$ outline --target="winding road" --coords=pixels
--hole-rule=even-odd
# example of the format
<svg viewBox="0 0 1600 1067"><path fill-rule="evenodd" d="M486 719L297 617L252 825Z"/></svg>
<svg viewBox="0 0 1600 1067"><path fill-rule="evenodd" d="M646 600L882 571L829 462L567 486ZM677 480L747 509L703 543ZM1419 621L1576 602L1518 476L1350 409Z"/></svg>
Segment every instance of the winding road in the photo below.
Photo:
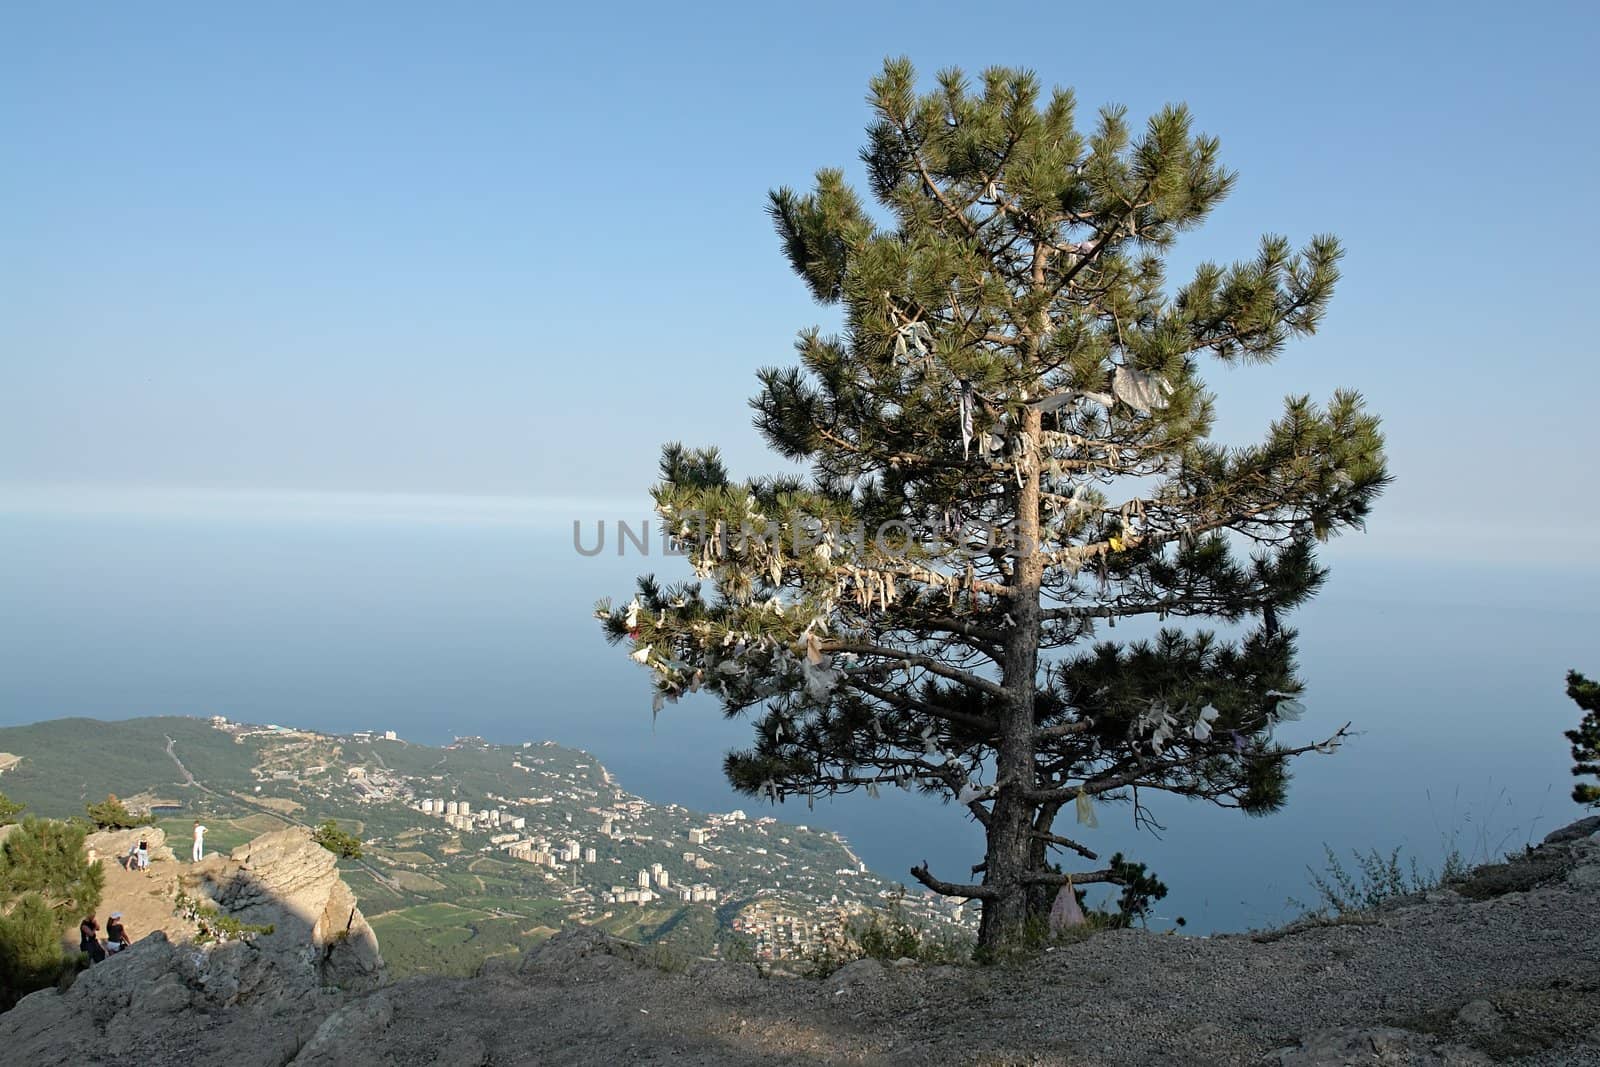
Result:
<svg viewBox="0 0 1600 1067"><path fill-rule="evenodd" d="M260 813L265 814L288 825L312 829L294 818L238 794L219 792L208 787L194 776L181 761L175 750L175 739L167 735L166 753L172 760L183 777L182 786L192 787L208 795L222 800L240 803ZM363 859L355 858L350 861L366 872L377 882L391 891L406 897L427 902L431 899L403 887Z"/></svg>

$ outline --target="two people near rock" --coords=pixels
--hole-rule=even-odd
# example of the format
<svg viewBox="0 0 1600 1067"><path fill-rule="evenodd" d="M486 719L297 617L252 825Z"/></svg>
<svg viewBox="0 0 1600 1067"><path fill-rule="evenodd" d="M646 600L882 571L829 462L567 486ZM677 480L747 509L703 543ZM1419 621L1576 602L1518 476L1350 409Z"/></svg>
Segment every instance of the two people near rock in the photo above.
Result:
<svg viewBox="0 0 1600 1067"><path fill-rule="evenodd" d="M124 866L128 870L138 870L149 874L150 852L147 840L140 839L136 844L131 846L126 856Z"/></svg>
<svg viewBox="0 0 1600 1067"><path fill-rule="evenodd" d="M122 912L111 912L105 931L105 940L101 941L99 923L93 915L86 916L80 925L80 951L88 955L91 964L101 963L111 954L115 954L131 945L131 940L122 922Z"/></svg>

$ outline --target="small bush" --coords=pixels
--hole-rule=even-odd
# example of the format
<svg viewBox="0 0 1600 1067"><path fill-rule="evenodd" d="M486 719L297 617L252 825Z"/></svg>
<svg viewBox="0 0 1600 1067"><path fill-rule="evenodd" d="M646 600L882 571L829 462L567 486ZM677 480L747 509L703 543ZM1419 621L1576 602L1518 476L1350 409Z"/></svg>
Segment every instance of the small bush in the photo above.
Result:
<svg viewBox="0 0 1600 1067"><path fill-rule="evenodd" d="M661 972L671 974L683 974L689 971L693 963L693 958L689 953L669 944L657 942L646 946L643 951L643 962Z"/></svg>
<svg viewBox="0 0 1600 1067"><path fill-rule="evenodd" d="M341 858L360 858L362 854L362 842L358 837L340 829L334 820L328 818L313 832L312 837L315 842Z"/></svg>
<svg viewBox="0 0 1600 1067"><path fill-rule="evenodd" d="M221 943L232 941L250 941L259 935L269 935L275 931L275 924L246 924L231 916L223 914L213 905L195 899L180 890L174 901L174 913L195 923L198 929L195 939L196 944Z"/></svg>
<svg viewBox="0 0 1600 1067"><path fill-rule="evenodd" d="M754 941L746 936L734 933L726 936L719 942L719 953L724 960L731 963L755 963L757 959Z"/></svg>
<svg viewBox="0 0 1600 1067"><path fill-rule="evenodd" d="M1392 899L1427 891L1449 882L1458 880L1466 874L1467 866L1459 851L1451 849L1438 872L1425 871L1414 858L1402 866L1398 846L1386 855L1374 848L1365 853L1353 852L1354 868L1347 867L1331 847L1324 845L1327 871L1320 873L1308 867L1311 884L1319 900L1314 907L1296 899L1290 902L1313 916L1342 916L1369 911Z"/></svg>
<svg viewBox="0 0 1600 1067"><path fill-rule="evenodd" d="M884 963L909 958L922 963L941 964L965 962L972 958L973 944L957 936L934 932L909 918L900 899L895 899L887 908L873 911L848 925L839 939L826 942L804 957L810 972L814 977L825 977L846 965L860 959L874 959Z"/></svg>

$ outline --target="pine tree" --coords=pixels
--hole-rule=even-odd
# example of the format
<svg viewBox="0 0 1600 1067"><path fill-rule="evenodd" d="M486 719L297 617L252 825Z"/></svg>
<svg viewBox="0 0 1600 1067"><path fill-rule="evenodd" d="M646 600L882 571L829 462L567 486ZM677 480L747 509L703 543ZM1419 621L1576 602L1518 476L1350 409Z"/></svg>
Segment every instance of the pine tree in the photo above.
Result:
<svg viewBox="0 0 1600 1067"><path fill-rule="evenodd" d="M1199 225L1235 184L1212 137L1196 134L1184 107L1165 108L1136 133L1121 108L1103 108L1091 131L1076 128L1073 95L1059 89L1044 99L1032 73L992 68L973 88L957 70L940 73L936 90L919 96L909 61L890 61L870 86L875 118L862 154L880 215L872 214L838 169L820 170L813 193L776 189L769 208L788 259L818 301L843 309L843 333L802 332L797 367L760 370L756 426L782 457L809 465L811 475L732 480L715 449L666 445L653 498L668 533L699 579L665 586L646 575L629 605L597 607L607 636L653 672L656 707L706 688L731 715L754 714L755 745L725 759L735 788L775 800L904 786L948 797L987 831L980 883L949 882L920 865L911 874L929 889L982 902L981 947L993 948L1048 907L1062 884L1127 883L1128 864L1062 872L1057 854L1097 861L1097 851L1055 827L1063 810L1092 827L1103 804L1120 800L1143 822L1150 792L1173 793L1262 814L1283 804L1290 756L1338 745L1343 729L1319 745L1290 748L1272 740L1276 724L1300 715L1294 634L1282 621L1324 582L1315 544L1361 523L1388 480L1378 422L1354 392L1337 392L1324 407L1293 396L1259 445L1229 448L1210 440L1215 405L1201 378L1201 356L1229 365L1264 363L1317 326L1338 278L1339 243L1321 235L1297 253L1283 237L1264 238L1254 258L1225 267L1208 263L1169 297L1163 261L1180 233ZM1119 644L1098 628L1136 617L1171 622L1153 637ZM1190 617L1251 626L1234 640L1175 624Z"/></svg>
<svg viewBox="0 0 1600 1067"><path fill-rule="evenodd" d="M85 847L86 828L82 824L42 819L30 815L0 843L0 901L7 905L26 893L40 893L62 921L91 911L99 904L104 885L104 872L98 863L89 861Z"/></svg>
<svg viewBox="0 0 1600 1067"><path fill-rule="evenodd" d="M0 826L7 826L15 823L25 808L25 804L18 803L13 801L3 793L0 793Z"/></svg>
<svg viewBox="0 0 1600 1067"><path fill-rule="evenodd" d="M1575 762L1572 772L1574 776L1600 776L1600 683L1592 681L1576 671L1569 671L1567 678L1567 694L1585 714L1577 729L1564 732L1571 745L1571 754ZM1574 787L1573 798L1578 803L1600 806L1600 786L1578 782Z"/></svg>
<svg viewBox="0 0 1600 1067"><path fill-rule="evenodd" d="M40 819L29 816L0 843L0 1011L10 1007L18 997L56 982L63 965L61 936L64 929L98 907L104 887L104 872L98 863L89 862L84 844L86 829L81 825Z"/></svg>
<svg viewBox="0 0 1600 1067"><path fill-rule="evenodd" d="M362 854L362 844L360 838L339 828L335 820L327 819L312 833L312 839L319 845L342 858L360 858Z"/></svg>
<svg viewBox="0 0 1600 1067"><path fill-rule="evenodd" d="M113 794L108 794L104 801L97 803L89 803L85 805L87 817L99 830L114 830L129 829L152 822L148 815L135 815Z"/></svg>
<svg viewBox="0 0 1600 1067"><path fill-rule="evenodd" d="M0 913L0 1010L8 1010L22 995L53 985L61 974L65 962L61 940L62 924L45 899L39 893L28 893L13 903L8 913Z"/></svg>

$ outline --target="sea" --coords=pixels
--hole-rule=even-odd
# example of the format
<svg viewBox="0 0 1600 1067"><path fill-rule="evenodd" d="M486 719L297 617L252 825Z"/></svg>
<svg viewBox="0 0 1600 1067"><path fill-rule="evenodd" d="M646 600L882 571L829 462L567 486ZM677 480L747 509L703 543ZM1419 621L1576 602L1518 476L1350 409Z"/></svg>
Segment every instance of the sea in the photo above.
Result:
<svg viewBox="0 0 1600 1067"><path fill-rule="evenodd" d="M480 506L401 496L351 507L240 497L235 506L127 508L0 507L0 725L68 716L216 715L330 731L391 729L407 740L437 745L467 734L505 743L546 739L592 751L633 793L706 811L742 810L842 832L870 866L893 879L924 860L943 878L960 882L982 855L981 833L956 807L898 791L778 805L732 792L720 773L723 753L747 742L748 723L724 718L714 701L694 697L652 716L647 673L603 640L591 614L599 597L629 598L636 574L686 577L684 561L628 540L617 554L616 522L639 529L645 509L553 500ZM1317 902L1310 876L1374 850L1427 877L1453 851L1471 863L1495 859L1578 817L1563 732L1579 715L1562 690L1569 667L1600 674L1600 570L1541 564L1534 552L1487 563L1389 557L1333 546L1327 556L1333 571L1325 591L1287 620L1299 630L1307 715L1282 731L1286 741L1320 740L1348 722L1354 735L1336 754L1300 759L1285 811L1261 818L1169 796L1149 800L1161 830L1136 827L1129 806L1101 805L1098 827L1063 827L1105 855L1117 850L1148 865L1170 888L1149 925L1198 935L1279 925Z"/></svg>

